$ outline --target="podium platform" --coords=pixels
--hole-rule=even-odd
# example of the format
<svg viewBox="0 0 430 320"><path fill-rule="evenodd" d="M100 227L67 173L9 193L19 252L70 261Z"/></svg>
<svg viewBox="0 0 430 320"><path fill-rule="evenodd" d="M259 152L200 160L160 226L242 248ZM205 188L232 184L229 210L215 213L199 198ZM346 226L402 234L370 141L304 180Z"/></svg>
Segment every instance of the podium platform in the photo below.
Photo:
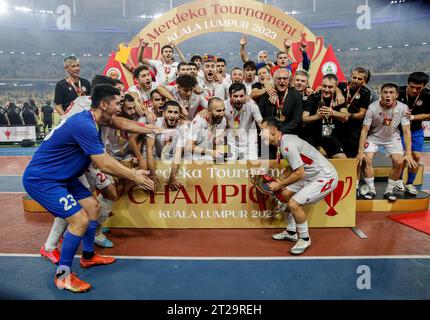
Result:
<svg viewBox="0 0 430 320"><path fill-rule="evenodd" d="M429 208L430 200L430 196L428 193L418 190L418 194L416 196L410 195L405 192L395 191L394 192L398 198L395 202L390 202L383 197L387 183L387 179L382 179L374 178L376 179L375 183L376 195L373 200L368 200L361 198L357 199L357 205L356 212L372 212L370 211L378 212L394 212L415 211L426 210Z"/></svg>

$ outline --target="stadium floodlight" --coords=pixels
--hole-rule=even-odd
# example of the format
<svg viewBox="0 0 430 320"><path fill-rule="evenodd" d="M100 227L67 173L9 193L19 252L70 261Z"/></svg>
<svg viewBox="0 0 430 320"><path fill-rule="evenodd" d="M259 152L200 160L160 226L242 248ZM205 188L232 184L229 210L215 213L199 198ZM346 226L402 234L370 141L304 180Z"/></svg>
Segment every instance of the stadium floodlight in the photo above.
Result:
<svg viewBox="0 0 430 320"><path fill-rule="evenodd" d="M19 6L14 6L14 10L16 11L27 12L31 12L32 10L30 8L22 6L23 7Z"/></svg>
<svg viewBox="0 0 430 320"><path fill-rule="evenodd" d="M40 55L41 53L40 52L36 52L36 55Z"/></svg>
<svg viewBox="0 0 430 320"><path fill-rule="evenodd" d="M26 53L24 52L20 52L21 55L24 55Z"/></svg>
<svg viewBox="0 0 430 320"><path fill-rule="evenodd" d="M407 47L410 45L408 44L403 45L406 47Z"/></svg>
<svg viewBox="0 0 430 320"><path fill-rule="evenodd" d="M0 0L0 15L3 14L5 14L8 10L8 8L6 2L5 2L2 0Z"/></svg>
<svg viewBox="0 0 430 320"><path fill-rule="evenodd" d="M379 46L376 48L380 49L383 47Z"/></svg>
<svg viewBox="0 0 430 320"><path fill-rule="evenodd" d="M153 19L159 19L157 18L161 17L162 14L160 13L158 14L153 15Z"/></svg>
<svg viewBox="0 0 430 320"><path fill-rule="evenodd" d="M369 50L370 50L373 48L371 47L366 48Z"/></svg>
<svg viewBox="0 0 430 320"><path fill-rule="evenodd" d="M2 52L4 51L0 51L0 54L4 53Z"/></svg>
<svg viewBox="0 0 430 320"><path fill-rule="evenodd" d="M335 50L338 51L338 52L342 50L338 48L338 49Z"/></svg>
<svg viewBox="0 0 430 320"><path fill-rule="evenodd" d="M386 47L391 48L394 46L390 45Z"/></svg>
<svg viewBox="0 0 430 320"><path fill-rule="evenodd" d="M422 45L427 45L427 43L425 42L423 42Z"/></svg>

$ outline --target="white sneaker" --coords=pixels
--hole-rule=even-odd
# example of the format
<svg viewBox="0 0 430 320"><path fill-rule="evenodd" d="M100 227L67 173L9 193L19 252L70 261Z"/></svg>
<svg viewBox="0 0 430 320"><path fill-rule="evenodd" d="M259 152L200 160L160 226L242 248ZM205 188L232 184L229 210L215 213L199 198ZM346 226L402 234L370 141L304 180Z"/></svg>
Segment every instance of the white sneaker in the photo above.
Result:
<svg viewBox="0 0 430 320"><path fill-rule="evenodd" d="M403 192L405 191L405 187L403 182L402 180L398 180L396 183L396 184L395 188L399 191Z"/></svg>
<svg viewBox="0 0 430 320"><path fill-rule="evenodd" d="M295 242L298 240L298 236L297 233L293 235L290 235L285 229L284 231L272 235L272 238L276 240L286 240L290 241Z"/></svg>
<svg viewBox="0 0 430 320"><path fill-rule="evenodd" d="M301 238L299 238L296 244L290 249L290 253L294 254L295 255L299 255L303 253L311 244L311 240L310 239L307 241Z"/></svg>
<svg viewBox="0 0 430 320"><path fill-rule="evenodd" d="M414 185L413 184L409 184L407 185L406 186L406 192L412 195L417 195L418 193L418 192Z"/></svg>

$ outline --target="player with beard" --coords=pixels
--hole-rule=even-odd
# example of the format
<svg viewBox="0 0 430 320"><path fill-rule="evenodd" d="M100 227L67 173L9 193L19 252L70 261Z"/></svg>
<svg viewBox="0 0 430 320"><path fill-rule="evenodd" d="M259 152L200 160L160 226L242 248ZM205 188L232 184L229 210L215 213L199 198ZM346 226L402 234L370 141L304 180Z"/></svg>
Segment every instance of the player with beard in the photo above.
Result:
<svg viewBox="0 0 430 320"><path fill-rule="evenodd" d="M199 55L195 55L191 57L190 62L191 63L195 64L197 68L197 73L196 75L197 79L202 79L204 78L203 69L202 71L202 66L203 58Z"/></svg>
<svg viewBox="0 0 430 320"><path fill-rule="evenodd" d="M277 240L289 240L297 243L289 250L293 254L302 254L311 244L308 227L306 214L303 209L304 205L316 203L323 199L335 189L338 183L338 175L336 169L324 156L308 143L295 135L287 134L283 134L281 130L281 123L275 118L263 119L261 126L261 135L265 143L278 148L279 152L288 162L290 169L288 174L277 179L269 184L270 190L275 191L282 190L282 195L286 200L289 212L285 212L288 216L292 215L289 226L285 232L271 236Z"/></svg>
<svg viewBox="0 0 430 320"><path fill-rule="evenodd" d="M410 112L412 148L412 157L419 165L424 144L424 131L422 121L430 120L430 94L424 90L429 80L429 76L423 72L414 72L408 76L408 85L405 87L400 87L398 100L408 105ZM408 176L406 184L406 192L412 195L416 195L417 191L413 184L418 170L418 168L411 167L408 171ZM402 191L405 190L402 179L400 179L397 184L397 188ZM403 133L401 130L402 143L405 149Z"/></svg>
<svg viewBox="0 0 430 320"><path fill-rule="evenodd" d="M190 126L187 139L185 151L185 158L189 160L223 160L224 155L224 151L221 151L216 147L223 144L226 133L226 129L225 108L224 101L216 97L214 97L208 100L208 111L206 115L202 114L197 114L193 120Z"/></svg>
<svg viewBox="0 0 430 320"><path fill-rule="evenodd" d="M158 184L158 179L156 173L156 167L154 159L172 162L172 167L169 179L167 184L171 190L178 190L181 185L177 180L177 174L179 167L186 140L188 128L180 119L181 111L180 105L175 101L167 101L163 107L163 116L157 119L155 125L164 131L164 133L160 135L148 135L146 142L147 150L155 150L147 154L148 168L150 171L150 176L156 187Z"/></svg>
<svg viewBox="0 0 430 320"><path fill-rule="evenodd" d="M241 68L237 67L236 67L232 69L231 73L231 77L232 83L242 83L243 81L243 70ZM227 89L228 91L228 88Z"/></svg>
<svg viewBox="0 0 430 320"><path fill-rule="evenodd" d="M229 142L233 160L239 159L240 160L258 160L258 148L257 139L258 141L257 125L260 126L262 119L263 119L257 104L252 100L247 97L245 93L246 89L244 84L232 84L229 89L230 99L224 101L225 105L225 115L231 133L230 138L233 138Z"/></svg>
<svg viewBox="0 0 430 320"><path fill-rule="evenodd" d="M283 132L293 134L298 134L301 126L302 121L303 105L302 96L289 86L291 75L290 71L286 69L279 69L274 73L275 92L269 91L264 94L260 99L258 104L263 118L270 117L276 117L282 122ZM269 159L276 159L276 148L269 146ZM261 155L266 157L268 155Z"/></svg>
<svg viewBox="0 0 430 320"><path fill-rule="evenodd" d="M161 95L165 97L169 100L174 100L174 98L166 88L165 86L153 82L147 65L143 65L136 68L133 72L133 76L136 80L138 84L129 88L127 92L131 95L136 99L136 110L140 116L146 116L146 117L150 123L154 122L156 118L152 113L152 107L150 98L150 94L153 90L157 90Z"/></svg>
<svg viewBox="0 0 430 320"><path fill-rule="evenodd" d="M198 69L197 65L195 63L191 62L189 62L188 65L189 65L190 75L197 79Z"/></svg>
<svg viewBox="0 0 430 320"><path fill-rule="evenodd" d="M132 158L132 153L131 148L129 144L129 135L127 132L107 127L101 127L102 136L102 140L104 143L107 153L112 156L117 160L130 167L130 165L126 162L130 162ZM121 106L121 112L117 115L130 120L136 120L135 107L135 102L132 96L127 94Z"/></svg>
<svg viewBox="0 0 430 320"><path fill-rule="evenodd" d="M203 95L198 95L194 92L197 82L195 78L189 75L184 75L177 78L176 86L168 86L167 88L181 107L181 113L185 119L186 118L191 121L194 117L199 107L207 108L207 101Z"/></svg>
<svg viewBox="0 0 430 320"><path fill-rule="evenodd" d="M410 167L418 167L412 156L410 123L408 111L408 106L396 100L398 97L398 86L393 83L386 83L381 88L381 99L372 103L367 110L363 124L359 142L359 148L357 157L360 167L364 162L364 179L369 189L364 198L369 199L373 199L376 194L374 183L374 174L372 164L373 158L380 145L384 147L386 155L392 159L392 168L388 177L388 184L384 193L384 198L394 202L397 198L393 191L397 181L401 174L403 161ZM401 124L404 136L405 148L405 153L402 145L399 130Z"/></svg>

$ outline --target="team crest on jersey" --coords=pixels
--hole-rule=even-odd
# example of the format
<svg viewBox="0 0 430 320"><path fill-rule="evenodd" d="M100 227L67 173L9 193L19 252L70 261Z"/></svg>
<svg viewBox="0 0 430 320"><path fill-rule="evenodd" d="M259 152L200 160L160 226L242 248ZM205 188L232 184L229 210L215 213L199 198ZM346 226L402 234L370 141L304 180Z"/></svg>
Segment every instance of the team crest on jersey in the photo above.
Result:
<svg viewBox="0 0 430 320"><path fill-rule="evenodd" d="M360 94L357 94L355 97L355 99L358 99L356 100L360 99L361 95L360 97Z"/></svg>
<svg viewBox="0 0 430 320"><path fill-rule="evenodd" d="M386 126L391 126L392 119L388 118L385 118L383 122L383 125Z"/></svg>
<svg viewBox="0 0 430 320"><path fill-rule="evenodd" d="M417 100L416 105L417 106L422 106L423 102L422 100Z"/></svg>
<svg viewBox="0 0 430 320"><path fill-rule="evenodd" d="M87 88L84 86L82 86L82 90L83 92L87 92Z"/></svg>
<svg viewBox="0 0 430 320"><path fill-rule="evenodd" d="M306 95L303 96L303 101L306 101L308 98L308 96Z"/></svg>
<svg viewBox="0 0 430 320"><path fill-rule="evenodd" d="M121 73L119 69L115 67L113 67L109 69L108 70L106 73L107 76L113 78L111 79L116 79L121 80Z"/></svg>

